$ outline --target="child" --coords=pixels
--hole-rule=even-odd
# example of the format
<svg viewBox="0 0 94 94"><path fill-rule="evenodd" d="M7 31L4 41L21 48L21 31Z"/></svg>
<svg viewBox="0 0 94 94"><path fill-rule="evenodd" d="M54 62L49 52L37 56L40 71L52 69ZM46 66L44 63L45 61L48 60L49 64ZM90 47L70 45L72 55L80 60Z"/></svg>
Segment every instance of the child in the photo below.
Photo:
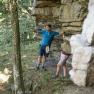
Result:
<svg viewBox="0 0 94 94"><path fill-rule="evenodd" d="M49 53L49 49L52 43L52 41L53 41L55 36L59 35L59 32L56 32L52 30L52 25L50 24L49 23L45 24L45 29L35 30L34 32L42 35L42 39L40 44L41 45L39 50L39 57L38 57L38 61L37 62L36 68L38 70L40 69L40 65L42 65L42 67L43 69L46 69L44 68L44 63L46 61L46 59ZM44 59L44 62L42 62L43 60ZM34 37L36 37L36 35ZM43 58L44 57L44 58ZM43 64L42 64L43 63Z"/></svg>
<svg viewBox="0 0 94 94"><path fill-rule="evenodd" d="M65 43L63 43L63 45L61 45L63 49L63 50L61 51L61 56L60 56L60 59L57 65L56 73L55 76L53 78L56 78L59 77L59 75L62 68L63 68L63 77L66 77L67 76L67 66L66 66L66 62L71 54L67 53L70 52L70 49L68 47L69 47L69 42L67 41ZM67 44L66 44L67 43ZM65 46L66 45L66 46Z"/></svg>

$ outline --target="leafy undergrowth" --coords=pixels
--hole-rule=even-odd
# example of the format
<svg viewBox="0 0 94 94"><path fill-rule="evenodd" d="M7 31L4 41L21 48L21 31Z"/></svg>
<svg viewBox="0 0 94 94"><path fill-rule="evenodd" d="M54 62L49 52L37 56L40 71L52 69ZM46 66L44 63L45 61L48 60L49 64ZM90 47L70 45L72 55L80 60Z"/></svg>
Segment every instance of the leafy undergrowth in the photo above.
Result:
<svg viewBox="0 0 94 94"><path fill-rule="evenodd" d="M30 86L29 87L29 90L27 90L32 92L32 94L45 94L43 93L48 94L62 94L63 90L63 87L70 85L74 85L73 84L69 79L65 79L65 80L61 78L55 79L53 79L51 78L52 74L50 71L44 71L42 70L38 71L32 70L27 71L30 72L28 73L32 75L30 75L26 74L31 77L28 77L27 81L32 81L30 82L32 83L28 82L28 83L26 87Z"/></svg>

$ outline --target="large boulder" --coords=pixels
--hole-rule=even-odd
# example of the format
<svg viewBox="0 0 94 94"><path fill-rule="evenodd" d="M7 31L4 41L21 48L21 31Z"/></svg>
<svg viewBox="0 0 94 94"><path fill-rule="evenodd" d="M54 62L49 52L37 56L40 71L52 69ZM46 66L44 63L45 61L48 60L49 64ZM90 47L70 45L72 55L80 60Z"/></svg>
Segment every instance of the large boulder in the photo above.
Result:
<svg viewBox="0 0 94 94"><path fill-rule="evenodd" d="M78 85L80 86L93 85L94 85L94 44L93 46L94 42L94 20L93 22L94 16L94 11L93 13L94 7L94 0L90 0L89 2L88 11L89 12L84 22L83 27L82 33L77 35L72 36L70 42L72 50L73 57L72 58L72 70L70 72L70 76L73 82Z"/></svg>

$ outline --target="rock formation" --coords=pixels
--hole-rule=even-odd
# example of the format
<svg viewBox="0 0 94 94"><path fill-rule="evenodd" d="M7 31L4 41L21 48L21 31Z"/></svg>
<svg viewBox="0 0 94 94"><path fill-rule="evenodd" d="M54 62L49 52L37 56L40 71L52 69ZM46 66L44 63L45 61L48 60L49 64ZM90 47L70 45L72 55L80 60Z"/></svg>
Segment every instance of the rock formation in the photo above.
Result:
<svg viewBox="0 0 94 94"><path fill-rule="evenodd" d="M82 32L81 34L73 35L71 38L70 42L72 50L73 57L72 58L72 70L70 72L71 79L72 79L74 83L80 86L93 85L94 83L94 68L93 70L94 66L94 20L93 22L94 16L94 11L93 13L94 7L94 0L89 0L88 10L88 14L85 20L83 25Z"/></svg>
<svg viewBox="0 0 94 94"><path fill-rule="evenodd" d="M87 8L88 0L34 0L34 7L33 14L36 18L36 23L37 25L41 23L49 22L52 23L54 28L59 28L59 31L62 31L60 32L64 31L69 34L75 34L75 32L77 33L78 31L78 33L82 31L82 25L83 21L87 14Z"/></svg>

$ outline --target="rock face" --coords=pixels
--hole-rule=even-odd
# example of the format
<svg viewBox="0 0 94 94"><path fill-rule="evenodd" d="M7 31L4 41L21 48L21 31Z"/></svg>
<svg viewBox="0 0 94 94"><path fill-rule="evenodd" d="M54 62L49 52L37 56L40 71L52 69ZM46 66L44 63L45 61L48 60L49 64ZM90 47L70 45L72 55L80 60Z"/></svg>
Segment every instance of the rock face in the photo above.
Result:
<svg viewBox="0 0 94 94"><path fill-rule="evenodd" d="M72 33L71 32L75 33L73 32L80 32L82 28L81 25L82 27L83 19L85 18L87 11L87 2L84 0L85 1L79 0L61 0L61 4L60 9L61 9L61 13L59 17L59 21L62 22L62 31L68 32Z"/></svg>
<svg viewBox="0 0 94 94"><path fill-rule="evenodd" d="M94 83L94 68L93 70L94 66L94 43L93 39L94 41L94 20L93 22L94 16L94 11L93 13L94 7L94 0L89 0L88 10L88 14L84 22L83 27L82 33L77 35L72 36L70 42L72 50L73 57L72 60L72 70L70 72L71 79L72 79L74 83L80 86L93 85Z"/></svg>
<svg viewBox="0 0 94 94"><path fill-rule="evenodd" d="M53 28L54 27L59 25L59 28L61 32L63 31L74 34L76 32L81 32L82 28L82 25L83 21L87 14L87 6L88 0L33 0L36 2L35 7L33 11L33 15L37 16L36 17L37 20L38 18L37 25L40 22L49 22L53 24ZM57 26L56 28L58 28Z"/></svg>

